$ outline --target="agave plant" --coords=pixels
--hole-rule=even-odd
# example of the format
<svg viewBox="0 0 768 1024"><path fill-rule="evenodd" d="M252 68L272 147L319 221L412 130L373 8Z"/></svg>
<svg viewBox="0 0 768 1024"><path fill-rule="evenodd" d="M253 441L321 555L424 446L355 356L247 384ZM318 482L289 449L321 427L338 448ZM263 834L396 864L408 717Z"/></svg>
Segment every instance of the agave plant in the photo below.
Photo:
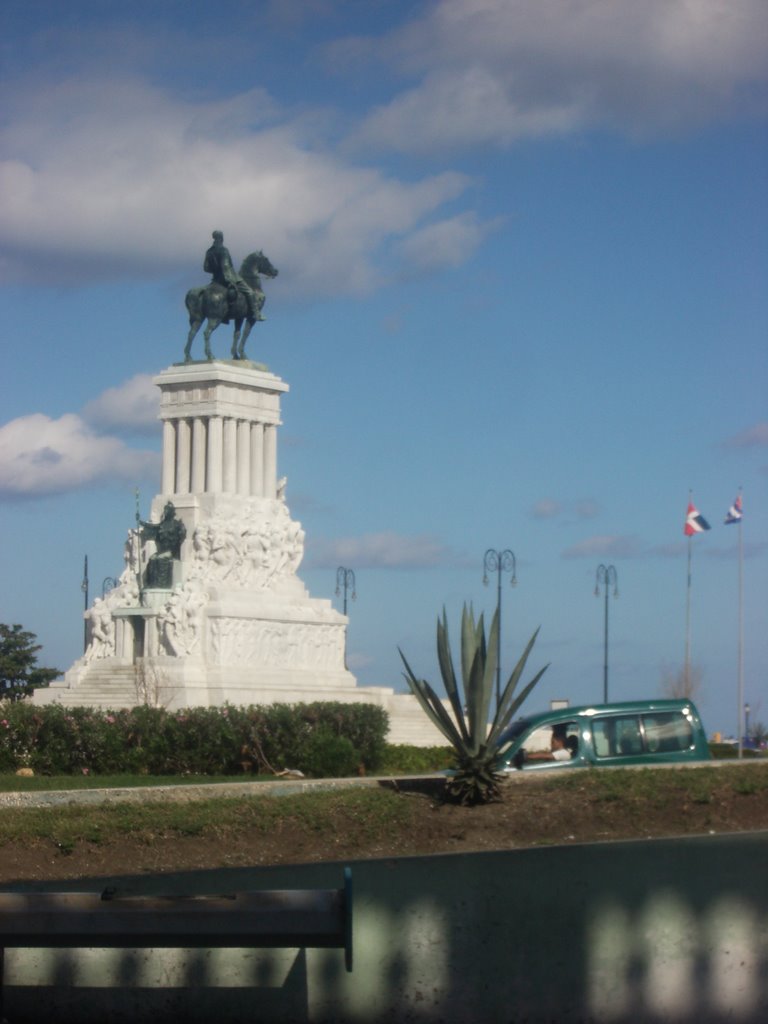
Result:
<svg viewBox="0 0 768 1024"><path fill-rule="evenodd" d="M498 609L494 612L487 644L482 613L476 624L472 608L465 605L462 612L461 631L461 665L463 695L455 672L450 648L445 608L437 624L437 651L442 678L453 715L428 682L415 676L401 649L399 653L404 663L406 681L427 715L446 738L455 751L457 770L448 783L446 792L449 798L467 806L499 799L502 776L496 770L500 738L516 712L548 667L543 667L516 697L515 692L538 633L534 633L503 689L493 720L489 721L497 665Z"/></svg>

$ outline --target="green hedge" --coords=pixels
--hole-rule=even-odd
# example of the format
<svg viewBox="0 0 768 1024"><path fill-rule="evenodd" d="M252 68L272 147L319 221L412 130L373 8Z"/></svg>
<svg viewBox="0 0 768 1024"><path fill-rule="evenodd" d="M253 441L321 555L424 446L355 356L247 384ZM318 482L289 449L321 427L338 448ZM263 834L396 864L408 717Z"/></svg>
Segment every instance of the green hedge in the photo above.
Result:
<svg viewBox="0 0 768 1024"><path fill-rule="evenodd" d="M738 758L738 750L737 745L733 744L715 743L711 742L709 745L710 752L715 759L734 759ZM764 752L749 748L743 748L742 755L745 758L757 758L764 756Z"/></svg>
<svg viewBox="0 0 768 1024"><path fill-rule="evenodd" d="M419 747L403 744L388 744L380 767L381 771L392 774L412 774L431 773L453 767L455 763L455 753L450 746L441 746Z"/></svg>
<svg viewBox="0 0 768 1024"><path fill-rule="evenodd" d="M2 701L0 705L0 771L7 772L30 766L37 774L117 774L121 773L227 775L245 771L264 772L297 769L307 775L341 775L379 770L384 757L389 718L385 710L375 705L333 702L292 705L198 707L173 711L145 706L111 711Z"/></svg>

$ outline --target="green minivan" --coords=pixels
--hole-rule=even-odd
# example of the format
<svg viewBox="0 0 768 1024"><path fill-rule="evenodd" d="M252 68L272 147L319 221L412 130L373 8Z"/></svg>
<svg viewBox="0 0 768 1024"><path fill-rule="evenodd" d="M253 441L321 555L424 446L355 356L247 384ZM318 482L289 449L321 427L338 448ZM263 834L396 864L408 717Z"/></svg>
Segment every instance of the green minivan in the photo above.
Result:
<svg viewBox="0 0 768 1024"><path fill-rule="evenodd" d="M711 755L698 711L690 700L650 700L563 708L519 718L501 736L499 770L506 771L598 766L647 765L675 762L682 763L710 760Z"/></svg>

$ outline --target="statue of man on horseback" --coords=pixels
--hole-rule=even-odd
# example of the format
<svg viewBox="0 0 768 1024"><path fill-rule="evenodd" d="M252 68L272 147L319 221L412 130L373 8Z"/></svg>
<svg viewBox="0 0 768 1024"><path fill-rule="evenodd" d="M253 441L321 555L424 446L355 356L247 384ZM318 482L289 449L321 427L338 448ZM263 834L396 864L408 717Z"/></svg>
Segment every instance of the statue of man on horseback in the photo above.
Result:
<svg viewBox="0 0 768 1024"><path fill-rule="evenodd" d="M185 350L185 362L191 361L191 344L203 322L207 320L204 334L206 359L214 359L210 347L210 334L222 323L233 321L235 325L232 352L232 359L244 359L245 342L253 325L264 318L261 312L266 297L261 289L260 274L273 278L279 273L262 251L252 253L244 260L239 273L235 271L229 251L225 246L222 231L213 231L213 243L206 252L203 269L212 275L212 282L207 286L190 289L185 300L189 315L190 329Z"/></svg>
<svg viewBox="0 0 768 1024"><path fill-rule="evenodd" d="M213 243L206 252L204 264L204 271L212 275L213 282L226 287L228 291L228 299L231 307L235 304L238 292L244 296L249 316L257 320L266 319L256 309L255 294L240 275L235 272L229 251L223 244L223 233L215 230L212 234Z"/></svg>

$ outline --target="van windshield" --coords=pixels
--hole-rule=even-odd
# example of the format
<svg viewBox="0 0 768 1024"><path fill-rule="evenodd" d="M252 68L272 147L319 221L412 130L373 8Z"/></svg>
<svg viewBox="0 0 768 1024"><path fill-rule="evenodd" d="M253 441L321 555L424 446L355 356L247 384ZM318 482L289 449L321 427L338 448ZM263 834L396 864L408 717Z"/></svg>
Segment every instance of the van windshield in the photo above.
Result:
<svg viewBox="0 0 768 1024"><path fill-rule="evenodd" d="M499 747L504 747L509 745L528 729L532 722L532 717L521 717L515 721L503 732L499 742Z"/></svg>

